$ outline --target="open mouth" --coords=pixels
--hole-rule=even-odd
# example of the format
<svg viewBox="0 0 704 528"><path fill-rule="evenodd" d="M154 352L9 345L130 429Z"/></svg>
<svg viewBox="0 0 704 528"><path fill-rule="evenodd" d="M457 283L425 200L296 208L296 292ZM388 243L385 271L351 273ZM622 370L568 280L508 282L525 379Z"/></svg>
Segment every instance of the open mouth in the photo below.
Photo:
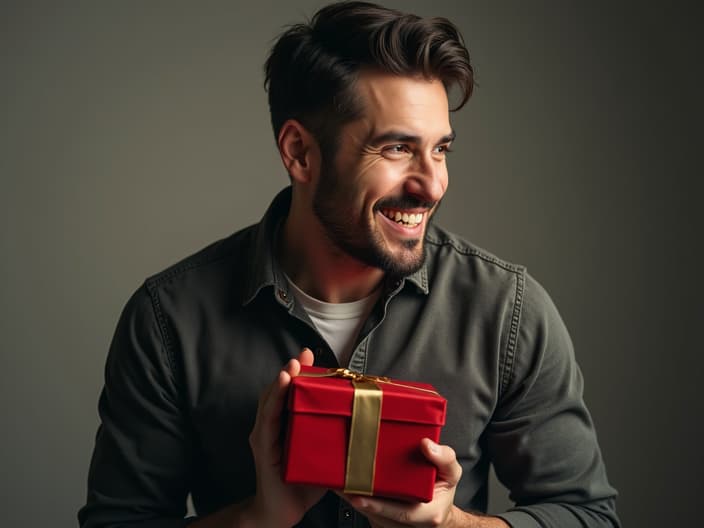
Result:
<svg viewBox="0 0 704 528"><path fill-rule="evenodd" d="M414 227L418 225L422 222L425 213L407 213L399 210L391 209L381 209L380 211L384 216L397 223L406 227Z"/></svg>

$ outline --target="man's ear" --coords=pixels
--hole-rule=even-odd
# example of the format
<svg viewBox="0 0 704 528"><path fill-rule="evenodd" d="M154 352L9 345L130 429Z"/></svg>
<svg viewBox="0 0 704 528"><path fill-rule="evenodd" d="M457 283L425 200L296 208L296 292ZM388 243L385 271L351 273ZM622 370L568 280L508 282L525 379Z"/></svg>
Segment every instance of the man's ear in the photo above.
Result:
<svg viewBox="0 0 704 528"><path fill-rule="evenodd" d="M278 146L282 161L288 173L293 181L301 183L309 183L319 170L320 160L320 154L317 142L310 132L297 120L289 119L282 125L278 137Z"/></svg>

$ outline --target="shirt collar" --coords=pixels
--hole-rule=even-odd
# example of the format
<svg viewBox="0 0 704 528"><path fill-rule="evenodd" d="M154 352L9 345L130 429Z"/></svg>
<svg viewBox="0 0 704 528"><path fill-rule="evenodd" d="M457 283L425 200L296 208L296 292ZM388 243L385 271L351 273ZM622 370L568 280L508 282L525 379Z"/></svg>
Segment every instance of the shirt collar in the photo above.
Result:
<svg viewBox="0 0 704 528"><path fill-rule="evenodd" d="M290 186L277 193L259 224L255 226L252 257L249 263L242 304L246 305L253 301L260 291L268 286L272 286L278 291L282 290L287 293L288 285L282 270L280 270L276 261L276 244L277 234L289 211L292 191Z"/></svg>
<svg viewBox="0 0 704 528"><path fill-rule="evenodd" d="M427 262L424 262L421 268L414 273L404 278L416 285L421 292L426 295L429 293L429 289L427 269Z"/></svg>
<svg viewBox="0 0 704 528"><path fill-rule="evenodd" d="M284 301L293 297L288 293L289 285L282 270L276 261L276 241L278 232L289 211L293 189L289 186L278 193L269 206L260 223L255 226L253 259L249 262L246 284L242 301L243 305L249 304L266 286L273 286L278 295L282 296ZM422 267L414 273L389 285L395 290L400 291L407 280L412 283L423 293L427 295L429 291L427 266L425 262Z"/></svg>

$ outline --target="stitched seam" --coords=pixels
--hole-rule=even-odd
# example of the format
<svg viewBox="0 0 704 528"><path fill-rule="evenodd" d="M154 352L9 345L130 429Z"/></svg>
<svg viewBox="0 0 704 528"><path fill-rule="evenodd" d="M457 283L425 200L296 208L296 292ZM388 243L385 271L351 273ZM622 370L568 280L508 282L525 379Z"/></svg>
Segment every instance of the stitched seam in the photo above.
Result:
<svg viewBox="0 0 704 528"><path fill-rule="evenodd" d="M524 266L510 264L496 257L487 254L475 248L463 245L458 245L455 240L447 239L437 239L432 237L432 235L426 235L426 241L437 246L450 246L456 251L464 255L477 257L485 261L496 265L508 271L522 273L524 269Z"/></svg>
<svg viewBox="0 0 704 528"><path fill-rule="evenodd" d="M153 310L158 323L163 345L165 350L168 363L171 370L172 378L175 382L176 376L175 359L173 353L171 340L161 306L158 294L156 290L156 286L153 281L147 281L146 284L152 303Z"/></svg>
<svg viewBox="0 0 704 528"><path fill-rule="evenodd" d="M251 236L250 231L256 226L249 226L235 234L214 242L209 246L202 249L189 257L186 257L185 262L179 262L148 278L148 281L156 286L160 285L188 271L198 268L214 264L232 257L236 253L230 248L223 250L222 246L232 246L240 244L245 237ZM217 254L207 254L212 251L217 251ZM216 244L222 247L215 249Z"/></svg>
<svg viewBox="0 0 704 528"><path fill-rule="evenodd" d="M154 284L154 286L160 285L190 270L216 263L220 261L228 258L231 254L225 254L219 256L207 259L199 259L194 262L190 262L173 267L175 268L168 269L152 277L150 277L149 282ZM158 305L158 300L156 301Z"/></svg>
<svg viewBox="0 0 704 528"><path fill-rule="evenodd" d="M517 345L517 338L521 315L524 290L524 272L516 273L516 287L513 311L511 319L510 328L504 363L499 396L501 397L507 389L512 380L515 356Z"/></svg>

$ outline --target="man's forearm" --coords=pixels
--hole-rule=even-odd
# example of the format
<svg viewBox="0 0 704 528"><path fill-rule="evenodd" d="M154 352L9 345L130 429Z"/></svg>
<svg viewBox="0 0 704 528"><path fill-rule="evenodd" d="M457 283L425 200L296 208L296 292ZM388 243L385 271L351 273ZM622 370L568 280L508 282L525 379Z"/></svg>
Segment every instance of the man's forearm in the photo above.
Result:
<svg viewBox="0 0 704 528"><path fill-rule="evenodd" d="M448 521L448 528L510 528L510 525L508 524L502 519L498 517L488 516L466 512L454 506L453 507Z"/></svg>

